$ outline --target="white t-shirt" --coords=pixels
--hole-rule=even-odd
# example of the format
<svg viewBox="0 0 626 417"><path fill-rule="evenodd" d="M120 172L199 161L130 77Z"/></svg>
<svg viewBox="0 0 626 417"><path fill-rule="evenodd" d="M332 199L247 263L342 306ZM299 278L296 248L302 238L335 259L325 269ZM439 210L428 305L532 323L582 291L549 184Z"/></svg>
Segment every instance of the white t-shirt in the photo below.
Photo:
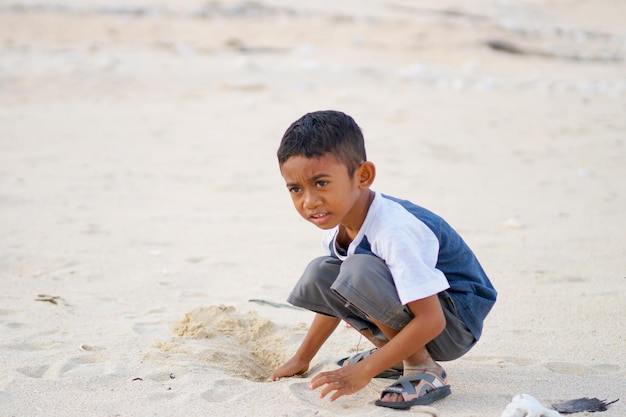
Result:
<svg viewBox="0 0 626 417"><path fill-rule="evenodd" d="M336 249L336 239L338 227L323 232L323 243L327 254L343 260L356 253L370 253L384 260L392 275L400 301L404 304L436 294L451 287L444 273L436 267L438 262L440 247L440 241L433 231L414 213L398 202L376 192L375 197L371 204L363 224L357 235L347 249L345 255ZM428 214L433 214L422 209Z"/></svg>

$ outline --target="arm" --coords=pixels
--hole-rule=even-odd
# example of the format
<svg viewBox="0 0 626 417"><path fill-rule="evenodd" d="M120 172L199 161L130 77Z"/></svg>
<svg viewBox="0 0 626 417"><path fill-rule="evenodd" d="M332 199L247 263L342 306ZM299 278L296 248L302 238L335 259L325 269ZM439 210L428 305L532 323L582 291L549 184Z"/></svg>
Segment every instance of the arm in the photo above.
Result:
<svg viewBox="0 0 626 417"><path fill-rule="evenodd" d="M282 377L291 376L301 374L307 371L311 360L319 350L323 344L333 332L339 324L340 320L336 318L319 314L316 315L302 343L292 358L270 375L269 380L274 381Z"/></svg>
<svg viewBox="0 0 626 417"><path fill-rule="evenodd" d="M365 373L373 376L401 361L405 360L415 354L424 351L426 345L443 331L446 325L445 318L438 295L433 295L423 299L414 301L407 304L414 317L401 331L395 331L391 329L395 334L386 345L360 363L363 367Z"/></svg>
<svg viewBox="0 0 626 417"><path fill-rule="evenodd" d="M437 336L445 327L445 318L437 294L426 298L411 302L407 305L415 316L401 331L385 328L384 331L391 331L388 343L368 357L358 363L335 370L318 374L311 380L311 388L316 388L324 386L319 396L324 397L332 391L336 391L331 397L331 401L336 399L343 395L351 394L365 387L373 377L382 371L400 362L425 349L425 345Z"/></svg>

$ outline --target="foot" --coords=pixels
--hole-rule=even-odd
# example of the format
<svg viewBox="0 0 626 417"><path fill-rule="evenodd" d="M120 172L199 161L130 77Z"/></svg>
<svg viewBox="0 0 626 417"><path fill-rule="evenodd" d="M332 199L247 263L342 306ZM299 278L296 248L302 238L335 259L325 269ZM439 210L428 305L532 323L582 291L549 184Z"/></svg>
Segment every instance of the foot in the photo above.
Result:
<svg viewBox="0 0 626 417"><path fill-rule="evenodd" d="M447 377L444 370L437 374L427 371L419 374L400 378L393 384L383 390L380 400L374 402L378 406L396 409L409 409L413 406L422 405L428 405L447 396L452 392L447 382ZM391 401L393 397L397 401Z"/></svg>
<svg viewBox="0 0 626 417"><path fill-rule="evenodd" d="M430 360L428 363L416 364L407 363L407 361L404 362L404 366L403 377L414 376L423 373L431 373L436 375L440 375L444 373L443 367L434 361ZM382 402L399 402L406 401L402 394L394 393L387 393L379 400ZM416 384L418 383L416 380Z"/></svg>

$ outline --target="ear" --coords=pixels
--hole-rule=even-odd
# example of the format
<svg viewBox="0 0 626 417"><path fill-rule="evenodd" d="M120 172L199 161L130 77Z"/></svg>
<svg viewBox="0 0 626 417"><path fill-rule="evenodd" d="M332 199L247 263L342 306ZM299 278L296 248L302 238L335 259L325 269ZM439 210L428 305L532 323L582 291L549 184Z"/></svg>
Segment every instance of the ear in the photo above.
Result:
<svg viewBox="0 0 626 417"><path fill-rule="evenodd" d="M366 161L358 168L356 173L360 188L369 188L374 181L376 174L376 169L374 164L370 161Z"/></svg>

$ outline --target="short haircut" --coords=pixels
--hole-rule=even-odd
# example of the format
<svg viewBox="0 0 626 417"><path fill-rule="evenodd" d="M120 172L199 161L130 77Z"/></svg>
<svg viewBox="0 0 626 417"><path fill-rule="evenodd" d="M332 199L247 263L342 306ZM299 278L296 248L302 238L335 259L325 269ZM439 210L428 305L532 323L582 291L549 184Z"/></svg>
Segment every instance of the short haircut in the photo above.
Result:
<svg viewBox="0 0 626 417"><path fill-rule="evenodd" d="M284 134L277 152L278 160L280 166L293 156L302 156L308 158L319 158L327 154L333 155L336 159L347 167L349 176L352 176L357 168L367 160L363 135L361 130L352 117L339 111L328 110L308 113L291 124Z"/></svg>

